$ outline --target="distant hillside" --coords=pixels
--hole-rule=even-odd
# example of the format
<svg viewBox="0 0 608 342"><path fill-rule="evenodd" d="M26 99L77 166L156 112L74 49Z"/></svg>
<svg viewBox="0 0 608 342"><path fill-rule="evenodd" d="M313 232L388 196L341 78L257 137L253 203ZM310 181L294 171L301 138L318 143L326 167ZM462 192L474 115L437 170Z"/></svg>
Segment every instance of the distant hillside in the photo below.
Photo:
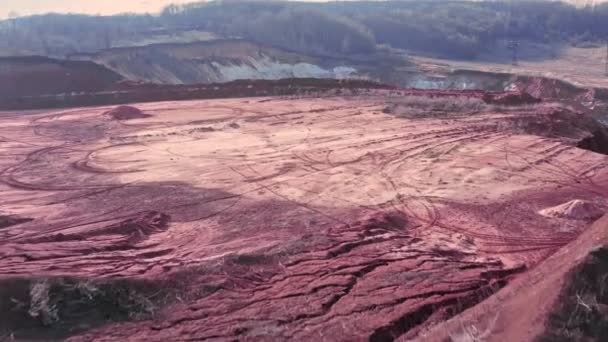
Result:
<svg viewBox="0 0 608 342"><path fill-rule="evenodd" d="M45 57L11 57L7 58L0 58L0 98L10 98L22 96L34 96L52 94L89 92L102 91L110 88L117 82L123 79L120 75L104 67L88 61L70 61L58 60Z"/></svg>
<svg viewBox="0 0 608 342"><path fill-rule="evenodd" d="M409 1L353 1L331 2L226 1L203 2L167 7L160 16L142 15L97 16L52 14L0 21L0 55L41 55L61 57L85 53L94 53L116 47L126 47L162 43L183 43L217 39L241 38L264 45L302 54L328 57L345 57L374 54L380 45L407 50L419 54L456 59L474 59L495 50L498 45L513 40L555 45L605 41L608 37L608 3L584 6L555 1L455 1L413 0Z"/></svg>

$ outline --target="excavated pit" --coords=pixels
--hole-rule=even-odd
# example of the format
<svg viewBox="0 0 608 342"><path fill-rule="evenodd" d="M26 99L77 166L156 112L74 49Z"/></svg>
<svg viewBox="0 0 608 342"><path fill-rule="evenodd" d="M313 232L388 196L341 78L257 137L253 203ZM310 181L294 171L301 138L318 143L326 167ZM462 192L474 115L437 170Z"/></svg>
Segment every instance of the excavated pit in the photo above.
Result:
<svg viewBox="0 0 608 342"><path fill-rule="evenodd" d="M428 328L507 290L500 290L575 239L588 226L586 221L542 217L538 211L572 200L594 201L607 190L605 156L573 147L589 131L583 114L548 103L517 105L485 103L483 91L427 91L375 88L337 95L226 99L207 101L137 104L141 111L154 114L155 120L143 120L134 125L111 123L101 109L33 114L25 118L15 113L0 117L0 128L7 150L18 157L0 160L3 198L12 203L28 203L31 207L10 206L11 214L36 216L33 222L0 230L0 287L3 311L17 314L0 318L0 329L22 339L117 340L187 340L326 341L336 335L348 340L383 341L422 338ZM254 83L251 92L264 90L263 83ZM92 137L89 127L103 127ZM317 90L324 82L309 87Z"/></svg>

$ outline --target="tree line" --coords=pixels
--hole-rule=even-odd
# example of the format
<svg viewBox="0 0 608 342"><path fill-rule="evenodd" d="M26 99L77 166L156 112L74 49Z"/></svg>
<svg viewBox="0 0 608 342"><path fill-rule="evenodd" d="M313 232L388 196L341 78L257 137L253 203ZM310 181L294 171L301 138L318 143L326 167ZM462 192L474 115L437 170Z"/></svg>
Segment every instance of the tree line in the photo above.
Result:
<svg viewBox="0 0 608 342"><path fill-rule="evenodd" d="M485 1L481 2L424 0L400 1L367 1L322 3L266 1L233 1L225 0L166 6L160 15L143 15L95 16L55 14L12 19L0 21L0 50L7 54L67 55L77 53L92 53L115 46L117 41L131 37L133 41L160 32L177 32L187 30L209 31L223 37L242 38L292 51L316 55L339 56L373 53L379 44L442 57L471 59L509 40L528 41L542 43L600 42L608 38L608 3L578 7L568 3L549 1Z"/></svg>

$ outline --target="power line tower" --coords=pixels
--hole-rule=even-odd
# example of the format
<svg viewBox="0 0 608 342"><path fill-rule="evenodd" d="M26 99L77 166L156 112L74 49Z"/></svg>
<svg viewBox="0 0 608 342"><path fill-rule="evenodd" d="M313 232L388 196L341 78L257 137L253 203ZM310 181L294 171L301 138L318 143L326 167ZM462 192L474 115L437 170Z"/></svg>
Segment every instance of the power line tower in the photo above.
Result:
<svg viewBox="0 0 608 342"><path fill-rule="evenodd" d="M513 0L510 0L508 6L509 6L508 11L508 15L506 23L506 35L508 39L507 44L507 48L511 53L511 61L513 66L518 66L518 55L520 44L515 38L515 32L514 26L515 26L513 18Z"/></svg>
<svg viewBox="0 0 608 342"><path fill-rule="evenodd" d="M519 42L518 42L514 40L510 40L508 43L507 48L511 51L512 55L512 64L513 66L517 66L518 64L518 59L519 45L520 47Z"/></svg>

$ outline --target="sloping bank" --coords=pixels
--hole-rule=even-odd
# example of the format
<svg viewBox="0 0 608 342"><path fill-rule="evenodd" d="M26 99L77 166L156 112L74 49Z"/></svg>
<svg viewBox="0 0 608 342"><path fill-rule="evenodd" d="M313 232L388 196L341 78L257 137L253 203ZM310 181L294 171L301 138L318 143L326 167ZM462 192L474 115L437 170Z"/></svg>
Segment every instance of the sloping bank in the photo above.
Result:
<svg viewBox="0 0 608 342"><path fill-rule="evenodd" d="M113 90L85 93L54 94L37 96L25 96L0 99L0 110L17 110L63 108L105 105L114 105L131 103L227 98L290 95L304 95L331 89L389 89L393 87L366 80L346 80L297 78L293 79L271 80L243 80L224 83L201 85L169 85L147 84L133 84L129 83L117 84Z"/></svg>
<svg viewBox="0 0 608 342"><path fill-rule="evenodd" d="M608 214L593 224L577 239L560 250L537 266L513 281L495 295L451 320L434 327L419 337L420 341L547 341L568 340L601 341L608 333L608 289L605 282L608 276Z"/></svg>

